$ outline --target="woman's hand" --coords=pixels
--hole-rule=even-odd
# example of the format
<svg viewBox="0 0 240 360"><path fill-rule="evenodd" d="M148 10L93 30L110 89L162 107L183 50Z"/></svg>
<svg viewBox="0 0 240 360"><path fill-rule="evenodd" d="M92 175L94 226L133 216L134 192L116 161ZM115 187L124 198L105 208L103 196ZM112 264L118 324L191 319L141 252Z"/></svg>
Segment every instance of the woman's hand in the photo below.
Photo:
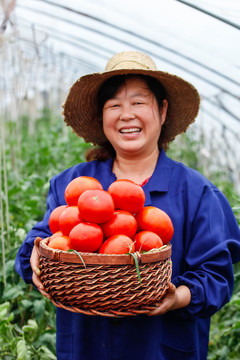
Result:
<svg viewBox="0 0 240 360"><path fill-rule="evenodd" d="M39 237L37 237L34 242L34 246L32 252L30 260L30 264L33 272L32 279L33 282L38 289L41 293L41 294L50 299L51 299L49 295L45 292L44 287L40 280L39 275L40 275L39 262L40 253L39 252L39 244L42 239Z"/></svg>
<svg viewBox="0 0 240 360"><path fill-rule="evenodd" d="M188 287L184 285L182 285L177 288L171 282L168 290L160 306L154 310L148 313L149 316L162 315L168 312L169 311L174 310L185 307L190 303L191 297L191 293Z"/></svg>

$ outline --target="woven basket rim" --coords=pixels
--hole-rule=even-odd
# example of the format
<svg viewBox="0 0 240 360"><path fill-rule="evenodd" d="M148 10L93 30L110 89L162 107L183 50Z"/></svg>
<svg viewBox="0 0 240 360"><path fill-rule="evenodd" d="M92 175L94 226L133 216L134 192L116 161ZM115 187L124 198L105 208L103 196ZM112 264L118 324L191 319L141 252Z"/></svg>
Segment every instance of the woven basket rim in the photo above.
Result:
<svg viewBox="0 0 240 360"><path fill-rule="evenodd" d="M116 255L92 253L79 252L85 264L96 265L134 265L134 257L129 254L118 254ZM45 238L40 241L39 247L40 255L52 260L59 261L67 263L82 263L81 258L77 254L73 252L69 252L61 250L53 249L47 246L49 238ZM169 258L170 258L172 250L171 245L172 244L168 244L163 248L155 251L144 253L135 252L138 262L143 264L155 262Z"/></svg>

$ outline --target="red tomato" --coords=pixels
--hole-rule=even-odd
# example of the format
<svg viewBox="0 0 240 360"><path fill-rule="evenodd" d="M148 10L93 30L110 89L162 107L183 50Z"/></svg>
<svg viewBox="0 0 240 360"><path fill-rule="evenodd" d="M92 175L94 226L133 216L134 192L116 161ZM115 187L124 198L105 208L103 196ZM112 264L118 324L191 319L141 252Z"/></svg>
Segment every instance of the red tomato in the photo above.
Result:
<svg viewBox="0 0 240 360"><path fill-rule="evenodd" d="M135 251L135 246L133 241L128 236L119 234L118 235L114 235L107 239L102 245L99 250L100 255L101 254L124 254Z"/></svg>
<svg viewBox="0 0 240 360"><path fill-rule="evenodd" d="M69 234L73 227L74 227L81 222L81 220L79 210L77 206L70 206L66 208L60 216L59 219L59 223L60 231L62 231L63 235L69 235Z"/></svg>
<svg viewBox="0 0 240 360"><path fill-rule="evenodd" d="M102 189L102 185L99 181L92 177L84 176L79 176L71 181L67 186L65 190L65 199L68 205L73 206L77 206L78 199L79 197L84 191L89 190L98 189Z"/></svg>
<svg viewBox="0 0 240 360"><path fill-rule="evenodd" d="M68 251L70 249L69 242L69 237L67 236L60 236L58 237L52 238L48 244L49 247L55 249L63 250L64 251Z"/></svg>
<svg viewBox="0 0 240 360"><path fill-rule="evenodd" d="M67 205L63 205L54 209L51 213L49 219L49 227L52 233L54 233L60 230L59 225L59 218L62 213L67 207Z"/></svg>
<svg viewBox="0 0 240 360"><path fill-rule="evenodd" d="M60 231L58 231L54 233L50 238L50 240L54 239L54 238L63 236L62 232Z"/></svg>
<svg viewBox="0 0 240 360"><path fill-rule="evenodd" d="M78 202L78 206L80 213L82 219L88 222L95 223L100 224L98 223L103 223L109 220L113 216L114 212L114 203L112 198L110 194L104 190L86 190L79 198Z"/></svg>
<svg viewBox="0 0 240 360"><path fill-rule="evenodd" d="M101 228L99 225L91 223L82 222L74 227L71 231L69 235L70 244L70 248L82 252L93 252L97 251L100 247L102 243L103 239L103 233Z"/></svg>
<svg viewBox="0 0 240 360"><path fill-rule="evenodd" d="M124 179L119 179L114 182L109 186L108 191L111 196L112 196L116 209L120 209L128 211L133 214L135 214L143 208L145 201L145 194L143 189L137 184L130 180Z"/></svg>
<svg viewBox="0 0 240 360"><path fill-rule="evenodd" d="M151 231L141 231L135 235L135 245L136 251L148 251L155 248L159 248L163 246L163 243L160 237L155 233Z"/></svg>
<svg viewBox="0 0 240 360"><path fill-rule="evenodd" d="M101 224L103 231L104 236L106 239L113 235L121 234L129 236L131 238L134 236L137 230L137 222L135 218L130 212L123 210L116 210L111 218L105 223Z"/></svg>
<svg viewBox="0 0 240 360"><path fill-rule="evenodd" d="M171 220L167 213L156 207L152 206L146 206L136 215L136 219L138 224L138 228L141 230L148 230L154 232L159 235L163 243L163 244L167 244L172 238L174 231L173 225Z"/></svg>

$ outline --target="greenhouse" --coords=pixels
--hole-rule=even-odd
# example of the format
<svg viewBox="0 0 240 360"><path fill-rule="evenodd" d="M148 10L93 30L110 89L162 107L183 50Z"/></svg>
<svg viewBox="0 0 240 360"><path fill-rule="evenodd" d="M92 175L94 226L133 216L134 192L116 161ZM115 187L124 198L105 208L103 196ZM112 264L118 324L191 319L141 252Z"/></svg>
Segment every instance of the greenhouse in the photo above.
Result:
<svg viewBox="0 0 240 360"><path fill-rule="evenodd" d="M91 145L78 138L63 122L62 106L73 83L83 75L102 72L108 59L114 54L129 50L135 50L148 54L155 62L159 70L180 76L194 85L200 94L201 100L200 110L195 121L186 134L179 135L168 150L172 157L201 172L225 194L239 223L240 219L240 24L240 4L238 0L151 0L147 1L73 0L0 0L0 58L1 62L0 85L0 153L1 187L0 206L1 210L0 291L0 359L56 359L55 346L55 311L51 302L34 290L32 285L26 285L14 270L14 260L19 247L34 224L41 219L45 211L50 178L80 161L84 161L85 152ZM240 289L240 269L238 264L234 267L235 277L235 286L232 300L213 316L210 338L208 360L239 359Z"/></svg>

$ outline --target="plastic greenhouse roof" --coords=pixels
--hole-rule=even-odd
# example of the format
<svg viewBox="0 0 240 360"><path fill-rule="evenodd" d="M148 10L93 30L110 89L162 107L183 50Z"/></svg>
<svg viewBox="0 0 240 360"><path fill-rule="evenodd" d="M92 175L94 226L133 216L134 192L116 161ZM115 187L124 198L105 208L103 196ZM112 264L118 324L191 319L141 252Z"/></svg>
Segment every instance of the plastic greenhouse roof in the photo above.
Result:
<svg viewBox="0 0 240 360"><path fill-rule="evenodd" d="M235 132L240 130L240 106L239 102L240 94L240 0L200 0L196 1L156 0L143 1L139 0L123 0L116 2L109 0L70 0L66 2L62 0L22 0L17 3L15 11L16 21L21 33L21 39L26 42L32 40L32 29L34 29L35 39L40 42L48 42L59 56L67 56L74 62L78 63L78 74L75 73L75 79L84 74L103 70L108 59L113 53L134 49L148 53L155 61L159 69L181 76L196 86L202 98L202 110L207 116Z"/></svg>
<svg viewBox="0 0 240 360"><path fill-rule="evenodd" d="M71 84L84 74L103 70L108 59L115 53L127 50L138 50L149 54L156 62L158 69L180 76L195 85L201 95L201 105L199 114L194 125L200 137L204 131L205 142L201 150L203 166L208 169L210 162L225 169L240 192L240 52L240 0L122 0L117 2L110 0L23 0L5 0L0 3L3 10L0 14L0 58L4 60L0 77L0 84L5 104L14 112L14 106L10 105L15 93L16 103L23 105L24 99L29 100L30 109L34 118L34 107L31 111L31 97L37 96L37 91L52 100L55 96L58 115L61 111L60 105L65 98Z"/></svg>

